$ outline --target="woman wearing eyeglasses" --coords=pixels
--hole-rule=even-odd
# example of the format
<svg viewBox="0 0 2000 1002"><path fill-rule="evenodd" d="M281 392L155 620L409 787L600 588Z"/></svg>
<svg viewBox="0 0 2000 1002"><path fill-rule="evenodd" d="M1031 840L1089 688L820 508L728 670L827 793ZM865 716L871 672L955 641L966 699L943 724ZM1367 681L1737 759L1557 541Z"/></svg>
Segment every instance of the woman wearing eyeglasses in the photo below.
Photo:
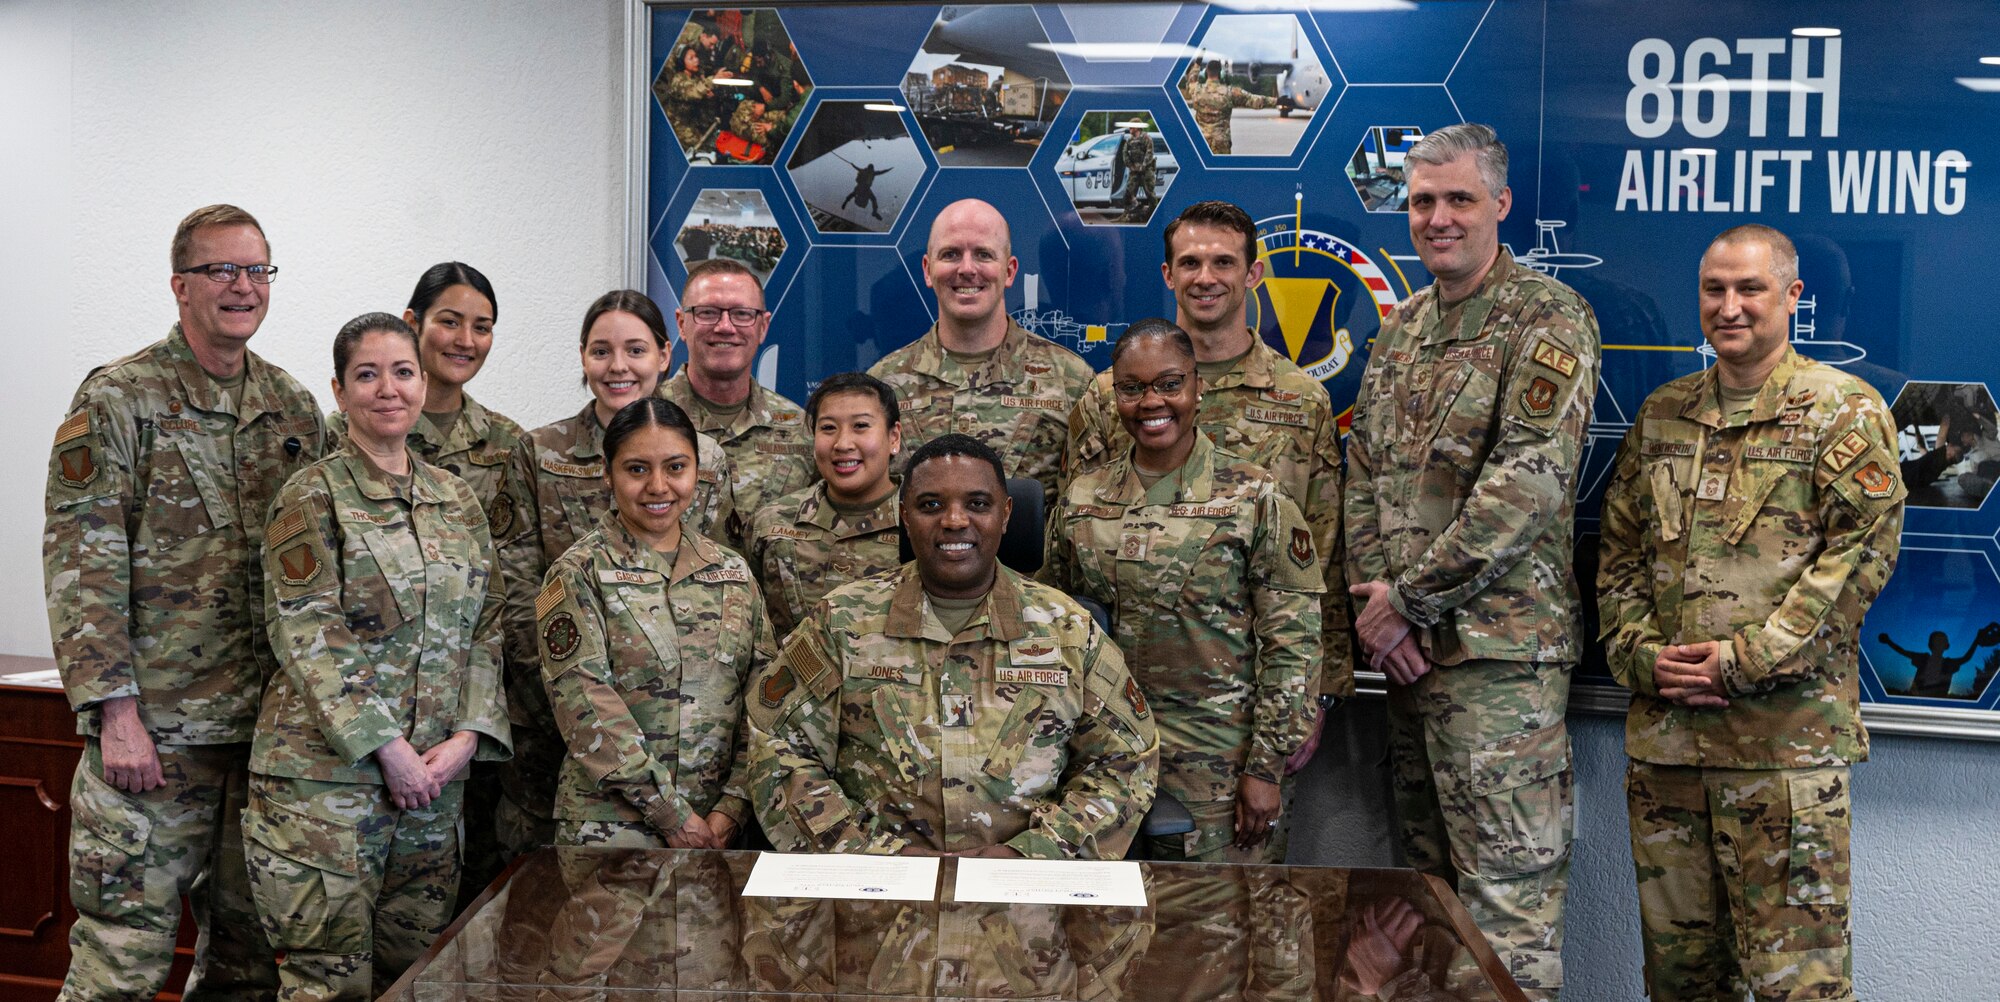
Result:
<svg viewBox="0 0 2000 1002"><path fill-rule="evenodd" d="M580 361L591 400L576 415L539 428L521 438L510 455L505 490L513 510L512 533L496 533L501 573L506 586L507 692L517 754L504 767L499 823L501 844L511 855L553 842L556 784L565 749L549 706L536 647L536 599L548 567L613 507L602 446L605 425L627 404L654 396L669 362L671 346L663 314L650 298L634 290L616 290L599 297L586 311L580 336ZM730 464L720 445L706 435L697 435L698 480L682 520L705 536L726 524L734 508L729 483Z"/></svg>
<svg viewBox="0 0 2000 1002"><path fill-rule="evenodd" d="M290 477L272 507L263 553L271 646L281 668L267 684L252 742L248 804L244 812L245 855L255 903L272 946L287 953L278 970L282 997L361 1000L379 996L448 923L460 872L459 835L464 780L471 760L505 758L510 735L500 690L500 590L492 578L492 544L479 503L466 482L416 456L406 442L426 396L416 335L406 323L387 313L372 313L346 323L335 339L333 393L349 424L341 449Z"/></svg>
<svg viewBox="0 0 2000 1002"><path fill-rule="evenodd" d="M570 755L562 761L555 807L557 844L645 848L726 848L751 815L747 795L747 730L743 717L746 684L775 653L760 594L741 555L684 525L682 515L695 497L698 482L697 433L686 412L667 400L648 397L630 403L611 419L603 435L606 489L614 501L583 537L552 564L536 601L537 635L545 684Z"/></svg>
<svg viewBox="0 0 2000 1002"><path fill-rule="evenodd" d="M1147 319L1129 326L1114 349L1112 373L1118 417L1134 443L1125 454L1071 480L1052 514L1044 581L1102 603L1113 614L1115 638L1154 713L1160 737L1160 791L1179 799L1196 818L1195 832L1153 841L1153 859L1282 863L1280 782L1288 759L1312 732L1321 658L1319 595L1325 590L1313 541L1299 510L1267 471L1217 448L1194 424L1202 387L1191 341L1182 329L1165 319Z"/></svg>

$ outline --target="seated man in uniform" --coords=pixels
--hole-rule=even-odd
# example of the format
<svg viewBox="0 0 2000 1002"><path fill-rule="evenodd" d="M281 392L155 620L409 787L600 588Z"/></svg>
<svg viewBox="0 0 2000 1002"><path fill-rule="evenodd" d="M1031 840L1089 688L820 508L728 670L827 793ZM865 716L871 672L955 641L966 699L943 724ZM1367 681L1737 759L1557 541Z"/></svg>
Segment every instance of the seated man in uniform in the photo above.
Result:
<svg viewBox="0 0 2000 1002"><path fill-rule="evenodd" d="M1073 601L996 563L996 554L1011 510L1001 461L993 449L965 435L949 434L919 448L907 466L899 516L917 558L899 569L860 580L829 593L791 635L779 656L754 683L748 714L753 803L766 833L781 850L1116 859L1124 854L1154 796L1158 765L1157 737L1149 708L1117 649Z"/></svg>

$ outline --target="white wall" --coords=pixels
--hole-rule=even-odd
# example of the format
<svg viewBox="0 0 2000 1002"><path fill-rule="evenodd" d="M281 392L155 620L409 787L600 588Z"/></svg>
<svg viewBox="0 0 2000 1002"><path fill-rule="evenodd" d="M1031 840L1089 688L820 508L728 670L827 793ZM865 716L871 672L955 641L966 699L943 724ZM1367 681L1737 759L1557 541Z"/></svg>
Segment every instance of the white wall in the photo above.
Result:
<svg viewBox="0 0 2000 1002"><path fill-rule="evenodd" d="M87 369L158 339L176 318L168 284L168 245L177 219L199 205L225 200L247 208L263 222L281 270L266 323L251 346L310 386L328 406L331 336L343 321L370 309L400 312L419 273L433 262L455 258L475 264L495 282L500 305L495 349L473 393L531 428L582 406L574 345L583 309L594 296L624 283L624 4L618 0L304 3L297 0L113 3L12 0L0 6L0 88L8 117L0 147L8 172L7 234L0 242L7 304L4 424L13 434L16 468L0 484L0 651L45 655L49 649L41 598L38 532L47 443Z"/></svg>
<svg viewBox="0 0 2000 1002"><path fill-rule="evenodd" d="M177 218L197 205L230 200L261 216L283 271L256 348L326 397L331 334L343 320L368 309L400 310L419 271L448 257L473 262L495 280L502 306L495 351L475 394L531 427L581 406L573 344L584 305L623 277L623 3L619 0L307 3L290 0L125 4L6 0L0 10L0 251L1 426L10 432L8 475L0 476L0 653L47 654L38 541L48 439L87 368L159 338L175 317L167 287L167 246ZM1858 977L1868 999L2000 998L2000 980L1987 945L2000 922L2000 745L1881 737L1874 761L1855 772ZM1615 720L1578 717L1574 726L1581 807L1568 948L1569 1000L1610 1002L1638 997L1636 898L1625 841L1620 730ZM1329 739L1307 778L1294 858L1326 864L1387 865L1379 726L1366 703L1350 708L1345 739Z"/></svg>

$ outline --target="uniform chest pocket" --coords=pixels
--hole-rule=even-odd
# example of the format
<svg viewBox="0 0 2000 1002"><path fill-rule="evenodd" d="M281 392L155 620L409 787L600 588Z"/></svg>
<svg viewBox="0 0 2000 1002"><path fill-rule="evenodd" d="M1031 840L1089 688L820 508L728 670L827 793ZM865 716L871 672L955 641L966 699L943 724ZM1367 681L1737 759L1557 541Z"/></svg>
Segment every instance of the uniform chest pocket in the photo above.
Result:
<svg viewBox="0 0 2000 1002"><path fill-rule="evenodd" d="M927 775L940 750L922 727L926 687L918 681L867 681L849 678L842 695L842 741L859 753L853 758L856 764L899 786L916 783Z"/></svg>
<svg viewBox="0 0 2000 1002"><path fill-rule="evenodd" d="M1416 413L1415 427L1422 429L1426 441L1449 442L1460 460L1471 458L1465 452L1469 446L1479 448L1491 438L1497 408L1494 404L1499 384L1496 361L1477 357L1461 360L1453 359L1448 351L1445 360L1435 363L1431 389ZM1459 468L1466 475L1476 474L1476 464L1461 463ZM1467 406L1458 407L1460 400Z"/></svg>
<svg viewBox="0 0 2000 1002"><path fill-rule="evenodd" d="M1243 576L1240 564L1240 546L1235 534L1226 530L1226 515L1216 514L1203 517L1183 517L1170 520L1158 534L1158 545L1147 561L1151 568L1146 586L1156 606L1205 619L1210 618L1219 606L1241 605L1247 596L1240 595ZM1234 514L1234 504L1229 504L1228 513ZM1219 512L1223 502L1216 503Z"/></svg>
<svg viewBox="0 0 2000 1002"><path fill-rule="evenodd" d="M568 525L560 527L561 536L573 540L589 530L601 513L610 507L608 491L600 477L557 476L553 478L553 489Z"/></svg>
<svg viewBox="0 0 2000 1002"><path fill-rule="evenodd" d="M1816 518L1813 512L1784 504L1784 492L1777 490L1787 482L1808 482L1809 472L1797 477L1788 476L1796 471L1780 463L1764 461L1744 462L1738 473L1740 488L1730 491L1723 513L1724 539L1732 546L1740 544L1768 505L1783 508L1786 517L1804 522L1815 522Z"/></svg>
<svg viewBox="0 0 2000 1002"><path fill-rule="evenodd" d="M170 550L189 540L211 532L226 519L217 519L224 509L212 507L202 482L207 479L198 457L191 459L176 447L153 451L148 471L147 497L139 535L143 545L154 551Z"/></svg>
<svg viewBox="0 0 2000 1002"><path fill-rule="evenodd" d="M603 582L600 587L608 620L609 644L613 686L624 692L638 691L679 670L679 637L662 591L663 585L656 576L652 585L646 587Z"/></svg>
<svg viewBox="0 0 2000 1002"><path fill-rule="evenodd" d="M379 639L421 614L421 602L414 589L424 573L418 543L408 524L400 519L387 525L341 518L341 525L345 538L343 595L349 627L362 640Z"/></svg>

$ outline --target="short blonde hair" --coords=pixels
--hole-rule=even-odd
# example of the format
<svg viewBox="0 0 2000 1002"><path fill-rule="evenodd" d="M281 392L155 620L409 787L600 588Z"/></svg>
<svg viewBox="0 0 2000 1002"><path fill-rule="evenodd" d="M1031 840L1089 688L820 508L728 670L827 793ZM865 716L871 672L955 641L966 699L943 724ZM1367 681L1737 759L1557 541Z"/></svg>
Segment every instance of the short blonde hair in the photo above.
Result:
<svg viewBox="0 0 2000 1002"><path fill-rule="evenodd" d="M178 273L192 265L188 259L194 232L201 227L232 225L248 225L256 229L265 242L268 253L269 241L258 221L245 210L231 204L214 204L197 209L190 213L178 224L171 244L170 261L173 272Z"/></svg>

